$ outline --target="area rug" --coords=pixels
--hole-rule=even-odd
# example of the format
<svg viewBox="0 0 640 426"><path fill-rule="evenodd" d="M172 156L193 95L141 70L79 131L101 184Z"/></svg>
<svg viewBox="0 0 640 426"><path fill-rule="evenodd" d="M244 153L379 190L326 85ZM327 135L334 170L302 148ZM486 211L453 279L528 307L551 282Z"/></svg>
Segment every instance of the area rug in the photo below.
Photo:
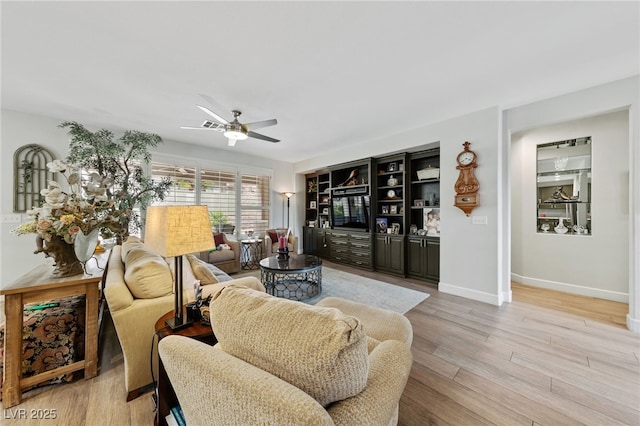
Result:
<svg viewBox="0 0 640 426"><path fill-rule="evenodd" d="M322 271L322 290L321 294L303 301L312 305L326 297L333 296L398 312L404 314L430 296L429 294L414 290L390 284L323 266ZM251 275L260 278L260 271L253 271L253 273L241 275Z"/></svg>

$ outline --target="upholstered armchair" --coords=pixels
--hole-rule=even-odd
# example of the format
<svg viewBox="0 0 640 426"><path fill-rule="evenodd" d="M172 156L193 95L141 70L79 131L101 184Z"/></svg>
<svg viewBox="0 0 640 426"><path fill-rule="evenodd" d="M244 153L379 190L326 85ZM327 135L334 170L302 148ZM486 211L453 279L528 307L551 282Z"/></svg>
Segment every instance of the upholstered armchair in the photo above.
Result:
<svg viewBox="0 0 640 426"><path fill-rule="evenodd" d="M277 253L278 247L278 240L277 236L276 229L269 229L265 231L265 235L263 239L264 248L263 252L265 256L271 256ZM297 254L298 244L298 239L291 230L287 242L289 253L293 254Z"/></svg>
<svg viewBox="0 0 640 426"><path fill-rule="evenodd" d="M411 344L412 332L410 322L401 314L333 298L324 306L315 306L279 298L253 290L231 285L215 294L211 303L211 325L218 342L214 347L183 336L167 336L159 342L159 354L188 424L214 424L333 425L397 425L399 401L409 376L412 364ZM344 313L340 308L363 313L363 320ZM293 333L289 327L283 327L283 319L297 328Z"/></svg>
<svg viewBox="0 0 640 426"><path fill-rule="evenodd" d="M240 256L241 254L239 242L230 235L223 233L213 232L216 248L224 244L228 245L232 249L214 250L197 253L197 255L200 259L217 267L228 274L240 271L241 267L241 261Z"/></svg>

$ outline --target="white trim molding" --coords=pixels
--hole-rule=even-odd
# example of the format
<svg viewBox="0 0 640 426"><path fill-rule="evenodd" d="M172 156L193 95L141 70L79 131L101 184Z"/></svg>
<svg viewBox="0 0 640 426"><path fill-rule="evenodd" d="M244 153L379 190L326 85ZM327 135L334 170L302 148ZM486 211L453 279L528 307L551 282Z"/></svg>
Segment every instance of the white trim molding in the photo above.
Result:
<svg viewBox="0 0 640 426"><path fill-rule="evenodd" d="M602 299L623 303L629 303L629 294L620 292L611 291L583 286L573 284L527 277L512 273L511 276L512 281L526 285L569 293L588 297L592 297Z"/></svg>
<svg viewBox="0 0 640 426"><path fill-rule="evenodd" d="M501 306L504 301L502 295L493 294L467 288L444 283L440 282L438 285L438 291L444 293L462 297L486 303L497 306Z"/></svg>

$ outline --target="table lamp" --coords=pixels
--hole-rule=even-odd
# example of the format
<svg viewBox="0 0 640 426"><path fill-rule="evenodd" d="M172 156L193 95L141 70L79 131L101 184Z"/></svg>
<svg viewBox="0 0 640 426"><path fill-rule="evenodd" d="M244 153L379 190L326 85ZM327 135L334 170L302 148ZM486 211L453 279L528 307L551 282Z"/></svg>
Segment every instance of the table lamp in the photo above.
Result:
<svg viewBox="0 0 640 426"><path fill-rule="evenodd" d="M166 321L167 326L174 330L188 326L183 313L183 286L182 255L209 250L215 247L207 206L190 205L184 206L170 205L172 206L151 206L147 208L144 243L148 249L166 258L174 256L175 290L175 316Z"/></svg>

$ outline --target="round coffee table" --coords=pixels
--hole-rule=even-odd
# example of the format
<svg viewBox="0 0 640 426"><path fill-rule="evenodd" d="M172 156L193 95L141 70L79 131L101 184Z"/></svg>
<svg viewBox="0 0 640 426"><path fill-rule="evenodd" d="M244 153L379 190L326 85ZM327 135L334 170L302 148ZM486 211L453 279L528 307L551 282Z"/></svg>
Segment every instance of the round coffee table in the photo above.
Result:
<svg viewBox="0 0 640 426"><path fill-rule="evenodd" d="M278 260L276 255L260 260L261 280L266 289L267 293L279 297L301 301L315 296L321 293L322 287L322 260L316 256L310 255L298 255L285 261Z"/></svg>

